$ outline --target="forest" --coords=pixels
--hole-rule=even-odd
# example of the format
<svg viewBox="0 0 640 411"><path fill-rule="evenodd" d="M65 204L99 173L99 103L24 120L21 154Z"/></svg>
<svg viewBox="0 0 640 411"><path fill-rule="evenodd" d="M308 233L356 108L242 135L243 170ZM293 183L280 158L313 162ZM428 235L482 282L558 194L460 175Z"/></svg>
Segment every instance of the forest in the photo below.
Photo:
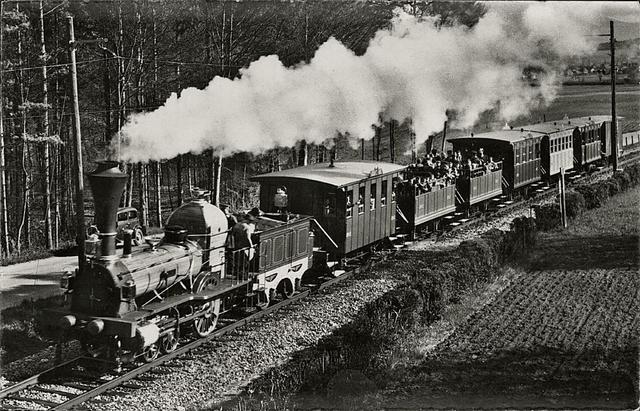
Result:
<svg viewBox="0 0 640 411"><path fill-rule="evenodd" d="M169 96L188 87L204 88L215 76L235 78L241 69L261 56L276 54L287 67L309 61L319 46L332 36L357 54L362 53L377 30L388 26L395 10L399 8L420 18L432 16L439 25L463 24L472 27L485 12L482 5L425 1L282 1L147 0L143 1L104 0L3 0L1 6L2 27L0 37L0 185L1 211L0 240L3 262L71 246L75 243L75 152L73 140L73 94L70 84L69 43L69 15L73 18L84 173L91 172L97 160L108 157L111 142L132 113L152 111L162 105ZM181 155L169 160L121 165L130 177L121 206L134 206L139 210L142 225L149 228L160 227L171 210L190 198L193 186L211 190L217 204L228 204L235 210L252 206L257 189L248 179L252 175L308 162L321 161L329 154L324 146L306 144L302 141L294 147L280 147L261 154L239 153L221 159L212 152ZM366 148L366 158L379 158L382 135L393 156L394 124L388 124ZM90 217L92 208L91 192L85 188L84 214ZM361 150L345 150L346 156L365 157L364 141Z"/></svg>

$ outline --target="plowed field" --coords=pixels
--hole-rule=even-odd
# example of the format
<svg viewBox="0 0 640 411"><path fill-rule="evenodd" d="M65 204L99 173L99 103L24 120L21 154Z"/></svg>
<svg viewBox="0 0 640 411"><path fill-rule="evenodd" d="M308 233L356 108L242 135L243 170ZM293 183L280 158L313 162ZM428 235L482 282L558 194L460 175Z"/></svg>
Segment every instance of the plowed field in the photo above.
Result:
<svg viewBox="0 0 640 411"><path fill-rule="evenodd" d="M637 227L627 230L615 229L613 220L611 230L589 229L573 230L543 236L540 244L532 254L529 269L524 271L491 302L475 313L433 351L419 366L397 371L397 377L386 388L387 399L382 402L385 407L408 409L438 408L505 408L516 409L539 408L633 409L638 407L638 372L640 321L640 281ZM587 221L597 215L607 217L607 208L593 211L581 221ZM638 192L637 188L635 197L631 197L629 213L637 214ZM613 235L616 230L631 235Z"/></svg>

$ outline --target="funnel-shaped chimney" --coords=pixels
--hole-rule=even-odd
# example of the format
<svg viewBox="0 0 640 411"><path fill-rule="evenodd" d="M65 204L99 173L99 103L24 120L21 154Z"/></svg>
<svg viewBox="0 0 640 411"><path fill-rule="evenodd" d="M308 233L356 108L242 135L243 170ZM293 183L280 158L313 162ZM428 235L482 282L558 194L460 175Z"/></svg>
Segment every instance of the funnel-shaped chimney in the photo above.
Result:
<svg viewBox="0 0 640 411"><path fill-rule="evenodd" d="M95 223L99 231L99 235L101 239L101 254L102 258L108 258L115 255L115 241L117 226L117 211L122 194L127 181L128 176L120 171L118 167L118 163L113 161L104 161L98 163L98 168L88 176L94 200L95 216Z"/></svg>

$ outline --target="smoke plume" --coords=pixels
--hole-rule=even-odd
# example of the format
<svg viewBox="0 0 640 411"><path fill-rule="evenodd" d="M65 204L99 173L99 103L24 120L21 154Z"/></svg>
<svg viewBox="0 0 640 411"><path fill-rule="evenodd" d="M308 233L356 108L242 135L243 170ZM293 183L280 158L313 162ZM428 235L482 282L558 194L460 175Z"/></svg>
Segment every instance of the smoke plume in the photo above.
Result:
<svg viewBox="0 0 640 411"><path fill-rule="evenodd" d="M333 37L319 47L311 61L286 68L275 55L262 57L242 70L235 80L215 76L205 89L188 88L169 97L163 106L152 112L132 115L121 131L123 140L120 155L123 160L135 162L173 158L180 154L213 149L223 154L244 151L256 153L279 146L291 146L303 139L310 143L322 143L340 133L348 136L351 142L374 137L372 126L386 120L411 121L418 142L426 140L431 133L441 130L448 109L457 112L455 128L471 127L482 112L493 108L502 120L508 121L541 104L549 104L554 98L558 83L555 73L565 58L594 51L602 38L585 36L596 33L601 20L618 17L638 22L640 9L637 3L548 2L544 3L494 2L486 4L488 11L471 30L465 26L437 27L432 19L420 20L399 10L390 28L378 31L364 54L359 57ZM522 80L523 69L529 65L545 68L540 87L532 88Z"/></svg>

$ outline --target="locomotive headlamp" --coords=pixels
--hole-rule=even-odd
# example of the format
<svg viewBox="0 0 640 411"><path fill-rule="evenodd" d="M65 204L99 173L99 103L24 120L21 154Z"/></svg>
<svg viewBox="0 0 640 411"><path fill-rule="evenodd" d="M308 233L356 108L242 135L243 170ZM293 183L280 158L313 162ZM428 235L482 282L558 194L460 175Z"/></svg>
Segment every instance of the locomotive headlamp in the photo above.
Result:
<svg viewBox="0 0 640 411"><path fill-rule="evenodd" d="M60 319L59 324L62 329L68 329L72 327L76 324L77 320L75 316L71 315L67 315L65 316L64 316Z"/></svg>

